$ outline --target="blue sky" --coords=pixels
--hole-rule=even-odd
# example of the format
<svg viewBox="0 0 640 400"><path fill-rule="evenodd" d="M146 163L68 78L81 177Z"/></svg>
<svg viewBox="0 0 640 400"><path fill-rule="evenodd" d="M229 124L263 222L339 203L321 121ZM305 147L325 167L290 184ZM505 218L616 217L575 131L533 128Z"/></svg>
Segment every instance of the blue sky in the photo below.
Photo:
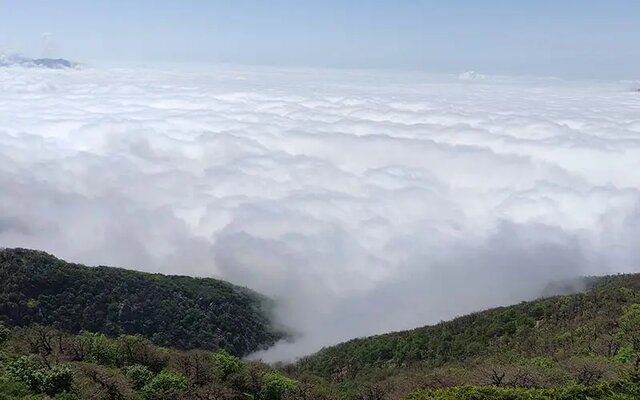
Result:
<svg viewBox="0 0 640 400"><path fill-rule="evenodd" d="M389 1L286 0L260 1L168 0L106 1L76 0L0 0L0 47L36 56L60 56L80 61L137 62L215 62L293 66L419 70L434 72L459 72L467 70L498 74L551 75L572 78L640 78L640 0L494 0ZM52 33L48 40L41 39L44 32Z"/></svg>

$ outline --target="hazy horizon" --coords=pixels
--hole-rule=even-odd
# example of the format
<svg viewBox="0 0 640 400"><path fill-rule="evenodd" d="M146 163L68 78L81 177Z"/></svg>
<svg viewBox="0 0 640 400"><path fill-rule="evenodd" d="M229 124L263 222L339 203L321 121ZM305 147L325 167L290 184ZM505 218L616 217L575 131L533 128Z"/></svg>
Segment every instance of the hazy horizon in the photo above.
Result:
<svg viewBox="0 0 640 400"><path fill-rule="evenodd" d="M67 0L53 2L39 0L27 2L4 0L0 2L0 48L36 57L62 57L88 63L130 64L165 63L219 63L284 67L409 70L436 73L459 73L470 70L493 75L555 76L570 79L640 79L640 56L632 44L640 41L636 17L640 12L640 3L632 0L549 1L523 2L458 0L450 2L428 1L345 1L301 2L282 0L267 3L247 0L232 2L194 0L183 2L142 0L137 2L113 1L107 3Z"/></svg>

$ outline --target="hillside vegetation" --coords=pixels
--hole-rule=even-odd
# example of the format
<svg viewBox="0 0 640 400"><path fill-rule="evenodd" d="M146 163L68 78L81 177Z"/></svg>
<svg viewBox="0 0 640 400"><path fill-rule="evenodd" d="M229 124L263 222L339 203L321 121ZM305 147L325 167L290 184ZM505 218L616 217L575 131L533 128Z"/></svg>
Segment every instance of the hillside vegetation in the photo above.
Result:
<svg viewBox="0 0 640 400"><path fill-rule="evenodd" d="M0 400L28 399L33 400L188 400L393 400L401 397L377 384L363 384L357 387L333 384L312 375L300 374L288 375L283 371L259 362L242 360L224 351L215 352L199 350L183 351L155 346L147 339L139 335L123 335L113 339L101 334L87 332L71 335L50 327L36 325L26 328L7 328L0 325ZM613 381L572 383L553 388L528 388L517 386L506 387L497 385L426 388L416 390L406 396L407 400L630 400L640 397L640 384L633 374Z"/></svg>
<svg viewBox="0 0 640 400"><path fill-rule="evenodd" d="M267 400L279 400L296 396L302 391L311 394L311 390L330 390L322 385L311 386L291 379L272 367L258 362L244 362L224 351L215 352L200 350L183 351L155 346L147 339L139 335L124 335L112 339L103 334L84 332L77 335L71 335L50 327L36 325L26 328L8 328L0 326L0 400L33 399L83 400L88 399L103 400L185 400L189 399L212 400L235 400L244 399ZM312 398L322 399L321 394Z"/></svg>
<svg viewBox="0 0 640 400"><path fill-rule="evenodd" d="M638 372L640 365L640 274L630 274L586 279L588 290L575 294L551 297L476 313L431 326L354 340L324 349L317 353L301 360L296 367L300 371L321 376L339 385L358 386L375 384L386 386L398 393L405 393L417 387L438 388L467 385L487 385L504 388L548 388L579 384L592 385L599 381L624 379ZM432 393L418 398L441 398Z"/></svg>
<svg viewBox="0 0 640 400"><path fill-rule="evenodd" d="M244 355L272 344L283 335L272 328L266 313L268 299L246 289L218 280L144 273L112 267L89 267L65 262L43 252L23 249L0 249L0 321L9 326L28 326L35 323L55 327L67 332L77 333L83 330L105 334L113 337L124 334L141 334L157 345L185 349L223 349L235 355Z"/></svg>
<svg viewBox="0 0 640 400"><path fill-rule="evenodd" d="M92 268L66 263L42 252L16 249L0 251L0 400L29 399L93 399L312 400L628 400L640 398L640 274L587 278L582 293L550 297L475 313L431 326L354 340L324 349L291 365L270 366L236 357L270 344L282 336L269 325L264 309L267 300L251 291L216 280L156 275L104 267Z"/></svg>

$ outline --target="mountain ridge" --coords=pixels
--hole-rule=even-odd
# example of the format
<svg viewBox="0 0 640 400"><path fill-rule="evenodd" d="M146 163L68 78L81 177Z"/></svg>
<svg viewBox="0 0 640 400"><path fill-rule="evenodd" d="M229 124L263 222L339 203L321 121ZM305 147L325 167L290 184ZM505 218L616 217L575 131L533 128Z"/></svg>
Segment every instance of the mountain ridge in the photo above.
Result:
<svg viewBox="0 0 640 400"><path fill-rule="evenodd" d="M621 321L634 313L640 302L640 274L620 274L585 278L585 290L579 293L553 296L485 310L427 326L363 338L358 338L325 348L314 354L301 359L296 366L299 370L318 375L335 382L374 382L382 380L397 382L410 377L418 379L425 385L429 375L439 371L458 384L473 384L492 383L491 370L503 370L505 383L510 373L514 375L526 373L529 378L544 387L557 385L552 376L543 376L545 368L569 380L574 364L587 364L605 375L618 376L619 370L633 359L640 360L640 347L637 354L621 326ZM441 378L433 377L432 385ZM637 327L640 333L640 322Z"/></svg>
<svg viewBox="0 0 640 400"><path fill-rule="evenodd" d="M68 69L77 68L79 64L63 58L32 58L13 53L0 53L0 67L13 67L15 66L33 68L56 69Z"/></svg>
<svg viewBox="0 0 640 400"><path fill-rule="evenodd" d="M636 399L640 392L640 274L623 274L584 278L574 282L556 284L549 290L572 291L579 287L585 289L577 293L562 294L476 312L433 325L352 340L327 347L292 364L267 365L254 361L243 361L223 351L240 356L285 337L285 333L273 329L264 308L269 299L252 291L217 279L145 273L118 268L67 263L46 252L24 249L0 249L0 398L20 398L15 393L48 393L47 379L61 379L55 393L72 397L36 397L44 399L80 399L88 393L102 393L99 398L137 399L142 398L174 399L335 400L506 400ZM162 383L175 385L159 397L145 397ZM138 382L134 373L146 375L144 386ZM116 390L120 397L108 397Z"/></svg>
<svg viewBox="0 0 640 400"><path fill-rule="evenodd" d="M235 355L245 355L270 345L285 335L273 327L268 314L273 306L268 298L252 291L214 278L193 278L185 276L154 274L106 266L90 267L80 264L67 263L46 252L23 249L1 249L0 254L0 321L12 326L27 326L35 323L48 325L75 333L85 330L115 336L123 334L142 334L159 345L185 349L195 348L224 349Z"/></svg>

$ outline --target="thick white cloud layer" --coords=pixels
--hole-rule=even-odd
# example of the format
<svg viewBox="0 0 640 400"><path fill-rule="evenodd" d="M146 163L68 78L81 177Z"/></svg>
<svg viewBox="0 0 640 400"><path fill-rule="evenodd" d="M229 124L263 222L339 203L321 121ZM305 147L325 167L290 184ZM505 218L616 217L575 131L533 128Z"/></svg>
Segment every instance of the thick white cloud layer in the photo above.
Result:
<svg viewBox="0 0 640 400"><path fill-rule="evenodd" d="M351 337L413 327L486 307L536 297L550 281L588 274L639 270L640 264L640 98L632 83L570 82L557 80L495 78L472 73L448 77L350 72L218 68L206 70L96 69L61 71L9 68L0 71L0 246L40 248L72 261L133 267L150 271L222 277L277 298L277 320L299 331L296 342L281 344L259 356L269 360L287 359Z"/></svg>

